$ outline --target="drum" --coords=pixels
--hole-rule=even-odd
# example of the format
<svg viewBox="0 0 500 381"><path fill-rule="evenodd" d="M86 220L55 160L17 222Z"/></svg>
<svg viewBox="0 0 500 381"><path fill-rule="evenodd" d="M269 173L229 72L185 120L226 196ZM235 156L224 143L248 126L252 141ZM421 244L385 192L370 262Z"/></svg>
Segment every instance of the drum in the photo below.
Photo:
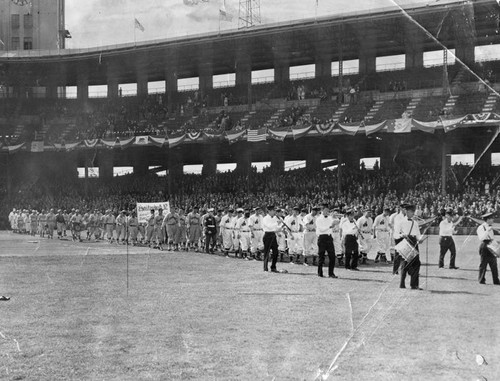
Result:
<svg viewBox="0 0 500 381"><path fill-rule="evenodd" d="M492 240L487 246L487 247L491 253L497 257L500 257L500 244L498 241Z"/></svg>
<svg viewBox="0 0 500 381"><path fill-rule="evenodd" d="M405 239L404 239L395 246L395 250L408 262L412 261L418 254L418 251Z"/></svg>

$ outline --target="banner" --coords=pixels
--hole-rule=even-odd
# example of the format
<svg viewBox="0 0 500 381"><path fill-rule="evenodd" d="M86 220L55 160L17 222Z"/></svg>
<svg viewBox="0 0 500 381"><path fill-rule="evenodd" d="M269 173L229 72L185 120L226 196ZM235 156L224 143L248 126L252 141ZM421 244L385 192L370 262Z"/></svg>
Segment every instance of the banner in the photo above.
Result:
<svg viewBox="0 0 500 381"><path fill-rule="evenodd" d="M149 136L145 135L146 136L136 136L135 139L135 145L148 145L149 141Z"/></svg>
<svg viewBox="0 0 500 381"><path fill-rule="evenodd" d="M31 144L31 152L43 152L44 150L44 141L32 141Z"/></svg>
<svg viewBox="0 0 500 381"><path fill-rule="evenodd" d="M168 201L166 202L141 203L137 203L137 217L139 223L147 223L148 219L151 214L151 209L155 209L155 215L158 215L158 210L161 208L163 211L163 215L167 215L170 211L170 205Z"/></svg>
<svg viewBox="0 0 500 381"><path fill-rule="evenodd" d="M382 130L385 126L386 125L386 121L384 121L382 122L377 124L369 125L365 125L365 132L366 136L377 132Z"/></svg>
<svg viewBox="0 0 500 381"><path fill-rule="evenodd" d="M298 125L292 127L292 133L294 140L296 140L303 137L304 136L311 130L312 126L312 124L308 125Z"/></svg>

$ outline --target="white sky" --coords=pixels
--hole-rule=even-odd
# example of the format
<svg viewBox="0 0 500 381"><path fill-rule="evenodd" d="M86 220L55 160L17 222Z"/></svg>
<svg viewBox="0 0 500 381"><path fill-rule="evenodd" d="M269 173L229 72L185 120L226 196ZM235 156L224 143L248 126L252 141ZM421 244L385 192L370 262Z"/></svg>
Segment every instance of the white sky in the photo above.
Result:
<svg viewBox="0 0 500 381"><path fill-rule="evenodd" d="M209 0L205 2L198 0L66 0L66 28L70 31L73 38L67 40L67 48L83 48L134 42L134 32L136 41L143 41L176 37L217 31L219 27L219 11L223 0ZM316 10L316 0L261 0L261 16L263 23L285 22L349 12L366 12L374 9L394 7L396 3L392 0L318 0L318 6ZM220 22L221 30L236 29L238 25L239 0L226 0L226 9L233 17L232 22ZM396 0L399 5L418 4L432 4L437 1L444 2L450 0ZM146 28L144 32L134 28L134 17ZM194 1L199 1L199 5L185 5Z"/></svg>

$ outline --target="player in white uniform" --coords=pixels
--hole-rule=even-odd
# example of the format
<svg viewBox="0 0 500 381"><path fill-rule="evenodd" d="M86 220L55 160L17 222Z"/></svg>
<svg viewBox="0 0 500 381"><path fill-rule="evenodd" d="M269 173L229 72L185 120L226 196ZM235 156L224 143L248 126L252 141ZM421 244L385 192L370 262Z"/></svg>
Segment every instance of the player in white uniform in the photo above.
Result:
<svg viewBox="0 0 500 381"><path fill-rule="evenodd" d="M254 209L254 214L250 216L249 224L251 231L251 254L254 259L261 260L261 254L264 248L263 241L263 235L264 235L262 227L263 213L262 208L258 207Z"/></svg>
<svg viewBox="0 0 500 381"><path fill-rule="evenodd" d="M342 242L341 238L340 225L343 217L340 213L340 209L336 208L332 211L331 215L333 219L334 223L332 230L332 235L334 247L339 266L343 266L343 260L342 262L343 255Z"/></svg>
<svg viewBox="0 0 500 381"><path fill-rule="evenodd" d="M238 258L238 255L242 256L241 252L240 243L236 229L237 227L237 222L243 215L244 211L241 207L236 210L236 215L231 218L231 227L233 230L232 241L233 239L233 247L235 258Z"/></svg>
<svg viewBox="0 0 500 381"><path fill-rule="evenodd" d="M283 258L285 253L287 250L287 243L288 229L282 229L282 230L276 233L276 237L278 245L279 257L279 261L283 263ZM277 208L276 211L276 215L279 220L284 221L284 217L285 209L283 208Z"/></svg>
<svg viewBox="0 0 500 381"><path fill-rule="evenodd" d="M375 239L377 246L377 255L374 262L378 263L380 259L381 260L386 263L387 259L387 253L389 252L391 240L390 239L390 226L389 222L390 208L384 208L383 213L377 216L374 221L373 226L373 235Z"/></svg>
<svg viewBox="0 0 500 381"><path fill-rule="evenodd" d="M223 245L223 251L226 257L229 257L229 251L231 251L233 247L233 235L234 231L232 222L234 209L229 209L226 214L222 216L220 226L220 233L222 237Z"/></svg>
<svg viewBox="0 0 500 381"><path fill-rule="evenodd" d="M367 264L368 255L372 246L372 233L373 221L371 217L371 210L367 208L364 210L364 214L356 222L360 230L360 234L358 239L359 243L359 250L361 258L361 264Z"/></svg>
<svg viewBox="0 0 500 381"><path fill-rule="evenodd" d="M241 256L247 260L250 260L251 256L251 234L252 234L250 226L250 211L245 211L243 216L238 219L236 224L235 233L237 236L241 250Z"/></svg>
<svg viewBox="0 0 500 381"><path fill-rule="evenodd" d="M288 215L284 220L285 224L290 228L290 233L287 239L287 243L289 252L290 262L293 263L293 256L297 257L300 256L303 251L303 246L302 248L303 240L302 225L301 223L300 210L298 207L294 207L291 215Z"/></svg>

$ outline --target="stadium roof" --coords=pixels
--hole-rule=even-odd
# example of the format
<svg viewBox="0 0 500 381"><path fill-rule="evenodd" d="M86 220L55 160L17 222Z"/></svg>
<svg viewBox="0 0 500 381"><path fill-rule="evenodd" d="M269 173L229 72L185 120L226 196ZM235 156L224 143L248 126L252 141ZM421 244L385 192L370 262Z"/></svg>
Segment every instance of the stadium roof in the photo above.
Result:
<svg viewBox="0 0 500 381"><path fill-rule="evenodd" d="M213 65L213 74L233 73L242 56L250 56L253 70L272 68L278 56L286 56L292 66L314 63L317 56L328 50L332 61L338 60L340 44L344 59L353 59L359 56L361 44L369 37L371 42L365 49L375 51L377 56L404 54L407 44L419 35L424 51L437 50L442 48L441 44L451 49L455 47L457 39L471 38L477 46L499 43L498 26L499 6L495 0L457 1L447 0L425 5L414 5L408 0L400 2L406 11L396 6L376 9L366 12L353 12L313 19L264 25L244 30L232 30L201 35L87 49L75 49L55 51L37 51L7 52L0 54L0 64L7 77L13 81L20 73L43 85L45 78L56 75L60 78L60 85L75 85L79 71L88 71L90 84L105 84L111 71L121 83L136 82L137 67L143 67L147 72L149 81L164 80L166 67L175 67L179 78L198 76L200 64L211 61ZM433 37L438 36L439 43Z"/></svg>

